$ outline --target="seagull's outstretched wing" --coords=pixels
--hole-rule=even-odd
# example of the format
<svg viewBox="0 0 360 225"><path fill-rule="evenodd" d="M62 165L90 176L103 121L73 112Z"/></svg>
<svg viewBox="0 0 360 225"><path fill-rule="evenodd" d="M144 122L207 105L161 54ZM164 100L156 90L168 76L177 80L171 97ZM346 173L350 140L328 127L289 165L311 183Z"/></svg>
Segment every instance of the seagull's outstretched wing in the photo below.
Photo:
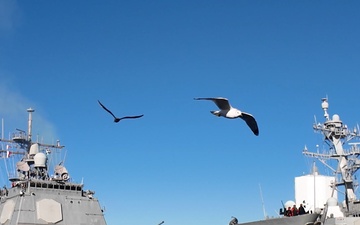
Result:
<svg viewBox="0 0 360 225"><path fill-rule="evenodd" d="M104 109L111 114L114 118L115 119L117 119L117 117L108 109L98 100L98 102L103 109Z"/></svg>
<svg viewBox="0 0 360 225"><path fill-rule="evenodd" d="M214 102L218 107L221 110L230 110L231 106L228 101L228 99L220 97L216 97L218 98L194 98L194 100L210 100Z"/></svg>
<svg viewBox="0 0 360 225"><path fill-rule="evenodd" d="M257 137L259 135L259 131L257 123L255 119L252 115L245 112L242 112L240 118L242 118L250 128Z"/></svg>

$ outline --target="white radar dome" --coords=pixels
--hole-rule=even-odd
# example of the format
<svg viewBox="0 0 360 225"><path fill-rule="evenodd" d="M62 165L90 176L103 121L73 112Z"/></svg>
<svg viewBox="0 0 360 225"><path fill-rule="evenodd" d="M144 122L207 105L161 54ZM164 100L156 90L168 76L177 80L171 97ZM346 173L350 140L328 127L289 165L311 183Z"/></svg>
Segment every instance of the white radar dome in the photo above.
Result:
<svg viewBox="0 0 360 225"><path fill-rule="evenodd" d="M23 171L29 171L30 169L30 167L27 162L22 161L18 161L16 165L17 165L17 169Z"/></svg>
<svg viewBox="0 0 360 225"><path fill-rule="evenodd" d="M340 120L340 116L338 114L334 114L332 118L333 121L338 122L342 122Z"/></svg>
<svg viewBox="0 0 360 225"><path fill-rule="evenodd" d="M37 167L46 167L46 155L44 153L40 152L41 153L37 153L34 157L34 166Z"/></svg>
<svg viewBox="0 0 360 225"><path fill-rule="evenodd" d="M337 206L337 202L336 198L329 198L327 201L328 206Z"/></svg>
<svg viewBox="0 0 360 225"><path fill-rule="evenodd" d="M290 200L286 202L285 203L285 207L287 210L289 206L290 207L292 208L295 204L295 202Z"/></svg>
<svg viewBox="0 0 360 225"><path fill-rule="evenodd" d="M39 151L39 144L35 143L36 144L32 144L29 151L29 154L33 156L34 155L38 153Z"/></svg>

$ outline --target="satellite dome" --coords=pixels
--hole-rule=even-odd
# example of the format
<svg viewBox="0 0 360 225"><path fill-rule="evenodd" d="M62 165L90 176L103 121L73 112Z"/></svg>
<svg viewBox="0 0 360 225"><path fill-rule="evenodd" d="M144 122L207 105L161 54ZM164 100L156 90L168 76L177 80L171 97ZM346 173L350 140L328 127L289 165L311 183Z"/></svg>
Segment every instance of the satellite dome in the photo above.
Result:
<svg viewBox="0 0 360 225"><path fill-rule="evenodd" d="M295 204L295 202L290 200L286 202L285 203L285 208L288 209L286 208L291 207L292 208Z"/></svg>
<svg viewBox="0 0 360 225"><path fill-rule="evenodd" d="M341 122L340 117L338 114L334 114L332 118L333 121L336 122Z"/></svg>
<svg viewBox="0 0 360 225"><path fill-rule="evenodd" d="M61 179L66 180L70 179L69 178L69 175L67 170L64 166L58 165L55 168L55 173L56 175L61 177Z"/></svg>
<svg viewBox="0 0 360 225"><path fill-rule="evenodd" d="M18 170L25 171L29 171L30 169L30 168L27 162L22 161L18 161L16 165Z"/></svg>
<svg viewBox="0 0 360 225"><path fill-rule="evenodd" d="M337 205L337 201L336 198L331 197L331 199L330 197L327 201L328 206L336 206Z"/></svg>
<svg viewBox="0 0 360 225"><path fill-rule="evenodd" d="M32 156L38 153L39 151L39 144L37 143L33 144L32 144L29 151L29 154Z"/></svg>
<svg viewBox="0 0 360 225"><path fill-rule="evenodd" d="M46 155L44 153L40 152L41 153L37 153L34 157L34 166L37 167L46 167Z"/></svg>

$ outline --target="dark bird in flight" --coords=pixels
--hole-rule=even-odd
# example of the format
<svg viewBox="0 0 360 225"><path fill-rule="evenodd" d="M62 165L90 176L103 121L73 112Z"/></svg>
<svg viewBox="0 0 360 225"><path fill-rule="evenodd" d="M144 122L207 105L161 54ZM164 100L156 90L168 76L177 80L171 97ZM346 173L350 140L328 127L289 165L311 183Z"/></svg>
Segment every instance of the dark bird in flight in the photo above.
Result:
<svg viewBox="0 0 360 225"><path fill-rule="evenodd" d="M194 98L194 100L210 100L214 102L217 105L220 110L214 111L209 111L214 115L219 117L221 116L230 119L238 118L242 118L247 124L256 136L260 135L259 134L259 131L257 123L255 119L251 114L244 112L232 107L229 102L226 98L219 97L217 98Z"/></svg>
<svg viewBox="0 0 360 225"><path fill-rule="evenodd" d="M132 116L127 116L119 118L117 117L108 109L98 100L98 102L103 109L104 109L114 117L114 122L117 123L121 120L124 119L134 119L142 117L144 115Z"/></svg>

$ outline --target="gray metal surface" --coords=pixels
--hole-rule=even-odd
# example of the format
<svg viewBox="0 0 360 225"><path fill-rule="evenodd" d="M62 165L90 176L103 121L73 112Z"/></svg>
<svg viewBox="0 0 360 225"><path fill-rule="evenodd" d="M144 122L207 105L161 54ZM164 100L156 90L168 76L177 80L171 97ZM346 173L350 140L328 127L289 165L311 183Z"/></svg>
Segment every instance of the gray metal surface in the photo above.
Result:
<svg viewBox="0 0 360 225"><path fill-rule="evenodd" d="M303 215L296 216L290 217L285 217L275 218L263 220L249 222L241 223L241 225L305 225L305 224L309 225L314 224L314 223L317 219L319 215L320 214L305 214Z"/></svg>
<svg viewBox="0 0 360 225"><path fill-rule="evenodd" d="M93 191L83 189L83 184L72 183L67 170L60 161L54 168L49 168L47 162L53 150L60 150L65 146L61 146L59 141L56 145L50 145L31 141L32 114L34 109L28 109L29 115L28 134L21 130L13 134L12 139L7 140L2 137L0 140L2 144L0 152L3 158L8 158L10 152L8 148L4 149L4 142L7 146L11 145L13 149L10 154L22 156L22 157L16 165L17 171L16 176L9 178L10 183L10 187L5 186L0 189L0 225L38 225L47 224L70 225L106 225L103 211L100 206L99 202L94 196ZM52 175L47 172L50 170L56 171Z"/></svg>

